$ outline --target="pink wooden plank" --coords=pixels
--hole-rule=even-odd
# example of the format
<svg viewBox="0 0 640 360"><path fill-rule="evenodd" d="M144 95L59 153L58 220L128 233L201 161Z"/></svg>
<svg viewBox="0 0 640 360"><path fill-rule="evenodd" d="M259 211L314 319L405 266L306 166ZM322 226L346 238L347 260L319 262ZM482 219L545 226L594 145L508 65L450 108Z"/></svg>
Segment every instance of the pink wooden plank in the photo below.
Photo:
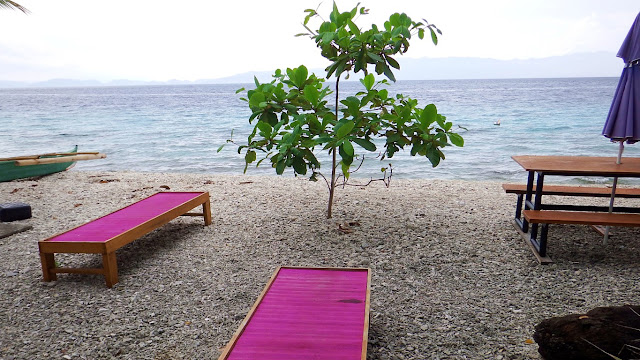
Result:
<svg viewBox="0 0 640 360"><path fill-rule="evenodd" d="M250 359L273 360L305 359L352 360L361 359L362 351L368 276L367 270L353 270L298 268L282 268L249 322L236 342L227 359L232 360Z"/></svg>
<svg viewBox="0 0 640 360"><path fill-rule="evenodd" d="M147 221L168 211L202 194L201 192L167 192L165 193L158 193L124 208L52 238L46 241L71 242L104 242Z"/></svg>

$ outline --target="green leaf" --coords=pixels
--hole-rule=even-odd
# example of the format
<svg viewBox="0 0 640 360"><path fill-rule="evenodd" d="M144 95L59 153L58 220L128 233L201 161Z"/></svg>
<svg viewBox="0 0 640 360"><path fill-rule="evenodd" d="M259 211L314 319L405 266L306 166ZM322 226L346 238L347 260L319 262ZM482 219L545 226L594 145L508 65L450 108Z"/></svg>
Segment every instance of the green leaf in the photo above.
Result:
<svg viewBox="0 0 640 360"><path fill-rule="evenodd" d="M341 101L341 103L347 106L348 110L351 115L354 115L358 113L360 109L360 101L357 97L353 96L350 96L346 99Z"/></svg>
<svg viewBox="0 0 640 360"><path fill-rule="evenodd" d="M223 144L217 149L217 153L218 153L224 148L225 144Z"/></svg>
<svg viewBox="0 0 640 360"><path fill-rule="evenodd" d="M250 108L258 108L260 104L261 103L265 102L265 95L261 92L254 92L251 96L249 100L249 104Z"/></svg>
<svg viewBox="0 0 640 360"><path fill-rule="evenodd" d="M312 17L316 15L316 11L313 9L307 9L303 11L310 13L305 17L303 25L304 24L306 26L311 17Z"/></svg>
<svg viewBox="0 0 640 360"><path fill-rule="evenodd" d="M438 40L437 36L435 32L432 28L429 28L431 33L432 43L433 41L434 45L436 45L438 44Z"/></svg>
<svg viewBox="0 0 640 360"><path fill-rule="evenodd" d="M335 0L333 3L333 9L330 15L330 20L333 22L337 22L340 13L338 9Z"/></svg>
<svg viewBox="0 0 640 360"><path fill-rule="evenodd" d="M301 65L301 66L295 69L293 69L293 76L291 79L297 88L301 89L303 88L308 76L308 72L307 68L303 65Z"/></svg>
<svg viewBox="0 0 640 360"><path fill-rule="evenodd" d="M250 163L256 160L256 153L253 151L247 151L246 155L245 156L245 164L244 171L242 172L246 173L248 166Z"/></svg>
<svg viewBox="0 0 640 360"><path fill-rule="evenodd" d="M250 163L256 160L256 153L257 152L249 150L251 151L247 151L247 152L245 156L245 161L246 163Z"/></svg>
<svg viewBox="0 0 640 360"><path fill-rule="evenodd" d="M335 34L331 32L326 32L322 34L322 42L326 44L332 43L331 42L334 38L334 36Z"/></svg>
<svg viewBox="0 0 640 360"><path fill-rule="evenodd" d="M463 147L464 145L464 139L459 134L453 133L449 133L448 135L450 140L452 144L459 147Z"/></svg>
<svg viewBox="0 0 640 360"><path fill-rule="evenodd" d="M302 175L306 175L307 171L306 163L305 162L303 158L301 157L296 156L293 160L293 167L295 172Z"/></svg>
<svg viewBox="0 0 640 360"><path fill-rule="evenodd" d="M353 157L354 155L354 149L352 144L348 141L344 141L342 145L341 145L343 149L344 153L350 157Z"/></svg>
<svg viewBox="0 0 640 360"><path fill-rule="evenodd" d="M333 73L334 73L338 66L338 63L333 63L333 64L326 68L327 74L326 78L329 79Z"/></svg>
<svg viewBox="0 0 640 360"><path fill-rule="evenodd" d="M424 29L422 28L421 27L418 31L418 36L420 40L424 39Z"/></svg>
<svg viewBox="0 0 640 360"><path fill-rule="evenodd" d="M320 164L316 157L311 151L307 149L307 150L304 151L304 158L308 160L309 163L318 168L320 168Z"/></svg>
<svg viewBox="0 0 640 360"><path fill-rule="evenodd" d="M235 94L237 94L246 90L245 89L244 87L241 88L236 90Z"/></svg>
<svg viewBox="0 0 640 360"><path fill-rule="evenodd" d="M436 121L437 117L437 109L435 105L434 104L430 104L426 106L422 112L420 117L420 121L423 126L427 127L432 123Z"/></svg>
<svg viewBox="0 0 640 360"><path fill-rule="evenodd" d="M409 30L406 26L402 26L401 28L401 32L403 36L404 37L408 39L412 38L411 37L411 34Z"/></svg>
<svg viewBox="0 0 640 360"><path fill-rule="evenodd" d="M367 90L368 91L372 89L375 82L375 78L373 74L368 74L362 79L360 79L360 82L364 85Z"/></svg>
<svg viewBox="0 0 640 360"><path fill-rule="evenodd" d="M376 62L384 62L384 60L379 55L369 51L367 52L367 56Z"/></svg>
<svg viewBox="0 0 640 360"><path fill-rule="evenodd" d="M359 29L351 19L350 18L347 22L350 32L356 36L360 36L361 33Z"/></svg>
<svg viewBox="0 0 640 360"><path fill-rule="evenodd" d="M353 141L360 146L366 150L370 151L374 151L377 149L376 148L375 144L370 141L366 139L354 138Z"/></svg>
<svg viewBox="0 0 640 360"><path fill-rule="evenodd" d="M389 21L390 25L394 26L395 27L400 25L400 15L399 13L395 13L390 16Z"/></svg>
<svg viewBox="0 0 640 360"><path fill-rule="evenodd" d="M263 121L259 121L256 126L257 126L260 131L262 132L264 137L270 137L272 131L272 127L267 123Z"/></svg>
<svg viewBox="0 0 640 360"><path fill-rule="evenodd" d="M276 172L278 175L282 175L286 166L286 162L284 159L280 159L276 164L275 169L276 167Z"/></svg>
<svg viewBox="0 0 640 360"><path fill-rule="evenodd" d="M432 165L432 167L436 167L440 162L441 159L439 151L435 148L431 147L427 150L426 155L427 159L428 158Z"/></svg>
<svg viewBox="0 0 640 360"><path fill-rule="evenodd" d="M400 69L400 66L398 62L394 59L389 56L387 56L385 57L388 64L392 67L396 69Z"/></svg>
<svg viewBox="0 0 640 360"><path fill-rule="evenodd" d="M350 175L349 168L350 168L350 164L345 164L346 163L342 162L342 167L341 165L343 175L344 175L346 179L349 179Z"/></svg>
<svg viewBox="0 0 640 360"><path fill-rule="evenodd" d="M396 79L390 68L384 63L383 65L383 69L384 75L392 81L396 82Z"/></svg>
<svg viewBox="0 0 640 360"><path fill-rule="evenodd" d="M343 138L351 132L355 125L354 121L348 120L346 121L340 121L336 126L335 132L335 136L338 140L339 139Z"/></svg>
<svg viewBox="0 0 640 360"><path fill-rule="evenodd" d="M313 86L306 86L304 89L304 98L307 99L315 108L318 104L319 97L320 91L319 93L318 89Z"/></svg>
<svg viewBox="0 0 640 360"><path fill-rule="evenodd" d="M336 72L336 76L339 77L344 71L348 63L348 59L346 58L343 59L337 62Z"/></svg>

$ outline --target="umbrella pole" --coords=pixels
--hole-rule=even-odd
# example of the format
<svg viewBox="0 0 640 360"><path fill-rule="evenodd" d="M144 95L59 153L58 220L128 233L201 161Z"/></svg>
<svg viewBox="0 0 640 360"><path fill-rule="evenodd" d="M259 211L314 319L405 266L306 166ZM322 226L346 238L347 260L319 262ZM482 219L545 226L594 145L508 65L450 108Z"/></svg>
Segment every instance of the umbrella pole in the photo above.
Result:
<svg viewBox="0 0 640 360"><path fill-rule="evenodd" d="M611 195L609 207L609 213L613 213L613 208L615 196L615 193L617 185L618 177L614 177L613 182ZM624 148L624 141L620 141L620 145L617 160L617 164L621 164L621 159ZM610 226L607 225L605 230L604 239L604 244L606 245L608 241Z"/></svg>

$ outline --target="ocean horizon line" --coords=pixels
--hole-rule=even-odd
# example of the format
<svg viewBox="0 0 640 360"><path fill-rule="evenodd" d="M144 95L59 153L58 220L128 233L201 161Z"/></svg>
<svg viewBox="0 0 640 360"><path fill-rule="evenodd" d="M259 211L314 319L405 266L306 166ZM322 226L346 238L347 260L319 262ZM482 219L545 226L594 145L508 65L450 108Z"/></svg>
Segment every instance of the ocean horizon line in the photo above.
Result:
<svg viewBox="0 0 640 360"><path fill-rule="evenodd" d="M106 82L95 80L57 79L53 79L45 81L30 83L22 83L14 85L6 85L0 79L0 89L60 88L92 88L115 87L140 87L183 86L206 85L241 85L254 84L254 81L232 82L206 82L206 80L197 80L191 81L185 80L153 81L121 80L117 80ZM619 78L616 76L557 76L553 77L523 77L501 78L473 78L437 79L399 79L395 82L434 82L457 81L494 81L498 80L502 81L517 80L550 80L573 79L608 79ZM358 82L360 78L353 77L349 79L341 79L341 83L345 82L352 83ZM327 84L335 83L335 81L327 80ZM125 81L128 83L122 83L119 81Z"/></svg>

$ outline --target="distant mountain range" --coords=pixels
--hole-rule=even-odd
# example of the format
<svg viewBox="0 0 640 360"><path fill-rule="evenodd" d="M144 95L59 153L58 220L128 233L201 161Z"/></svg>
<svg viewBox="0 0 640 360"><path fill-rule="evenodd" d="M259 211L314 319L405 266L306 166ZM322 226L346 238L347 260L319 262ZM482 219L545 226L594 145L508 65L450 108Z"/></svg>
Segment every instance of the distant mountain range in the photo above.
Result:
<svg viewBox="0 0 640 360"><path fill-rule="evenodd" d="M577 77L619 77L623 67L623 62L612 53L604 52L594 52L536 59L518 60L501 60L482 58L468 58L464 57L448 58L423 58L415 59L398 57L402 70L394 72L398 80L433 80L456 79L493 79L516 78L554 78ZM154 81L116 80L105 82L94 80L55 79L41 82L26 82L4 81L0 80L0 88L33 87L78 87L155 85L252 83L255 75L260 81L269 81L274 71L258 71L243 73L216 79L203 79L194 81L172 80L164 82ZM311 69L318 74L323 73L323 69Z"/></svg>

